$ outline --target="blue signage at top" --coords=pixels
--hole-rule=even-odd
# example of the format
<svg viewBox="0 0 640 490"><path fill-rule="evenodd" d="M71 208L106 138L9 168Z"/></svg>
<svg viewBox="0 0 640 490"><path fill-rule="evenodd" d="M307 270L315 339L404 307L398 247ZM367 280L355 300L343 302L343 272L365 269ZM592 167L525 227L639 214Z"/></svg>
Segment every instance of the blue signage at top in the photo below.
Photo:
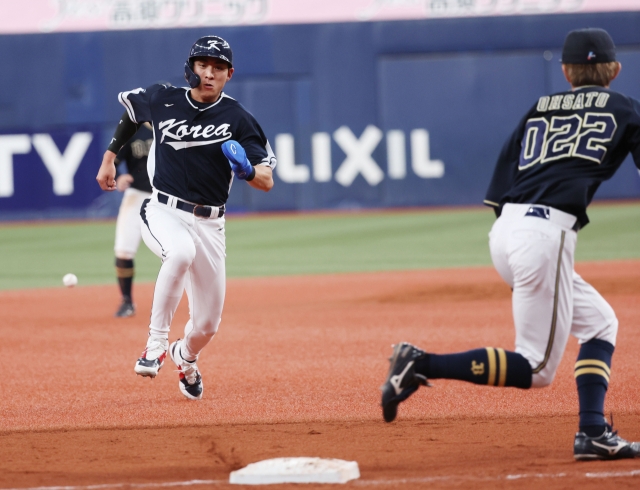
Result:
<svg viewBox="0 0 640 490"><path fill-rule="evenodd" d="M499 151L521 116L543 96L567 89L558 60L566 32L577 27L598 26L611 31L624 69L611 88L640 99L640 12L544 16L491 17L356 23L260 26L0 36L0 53L7 77L0 77L0 220L30 213L50 215L52 209L80 214L105 198L94 181L100 160L123 109L117 101L117 93L163 81L183 86L182 68L190 46L201 35L214 33L228 40L234 51L235 74L224 90L242 103L260 121L278 158L275 188L268 194L257 192L240 182L233 184L228 209L244 211L448 205L481 205ZM615 177L601 187L595 198L640 198L640 179L633 165L625 162ZM45 89L40 76L33 76L30 65L46 75Z"/></svg>

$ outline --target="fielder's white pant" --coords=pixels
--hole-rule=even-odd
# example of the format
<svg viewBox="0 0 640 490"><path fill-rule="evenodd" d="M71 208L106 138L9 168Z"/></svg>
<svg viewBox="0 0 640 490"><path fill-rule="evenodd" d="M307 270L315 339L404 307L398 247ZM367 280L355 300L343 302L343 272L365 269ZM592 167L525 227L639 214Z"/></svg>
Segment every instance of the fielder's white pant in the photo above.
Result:
<svg viewBox="0 0 640 490"><path fill-rule="evenodd" d="M141 238L140 209L143 201L151 196L151 193L138 190L130 187L125 190L119 209L116 225L115 244L114 249L116 257L122 259L133 259L137 252Z"/></svg>
<svg viewBox="0 0 640 490"><path fill-rule="evenodd" d="M150 201L146 206L144 212L146 222L142 225L142 237L146 245L163 260L156 282L152 307L150 327L150 335L168 337L171 323L184 289L189 300L190 318L185 327L185 340L182 346L182 355L188 360L194 360L216 333L221 319L226 287L225 276L225 217L215 219L201 218L189 213L158 202L155 191Z"/></svg>
<svg viewBox="0 0 640 490"><path fill-rule="evenodd" d="M573 270L577 233L571 229L576 220L575 216L545 206L549 211L549 219L525 215L531 206L527 204L506 204L500 216L494 224L489 235L491 255L494 266L503 279L513 290L512 302L514 322L516 331L516 351L528 360L533 370L532 387L548 386L553 380L566 346L570 334L583 343L595 338L615 344L618 326L618 321L612 308L600 294Z"/></svg>

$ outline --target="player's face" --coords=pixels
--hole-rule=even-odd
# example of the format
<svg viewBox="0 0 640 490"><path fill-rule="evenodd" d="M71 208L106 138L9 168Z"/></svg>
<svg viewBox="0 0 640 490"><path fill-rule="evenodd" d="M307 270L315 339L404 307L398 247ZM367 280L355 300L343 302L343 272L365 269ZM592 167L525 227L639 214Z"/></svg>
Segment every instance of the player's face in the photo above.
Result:
<svg viewBox="0 0 640 490"><path fill-rule="evenodd" d="M215 102L219 97L227 81L231 79L234 69L229 67L227 63L219 59L203 57L194 59L193 69L194 73L200 77L201 81L200 85L191 92L195 100L202 102Z"/></svg>

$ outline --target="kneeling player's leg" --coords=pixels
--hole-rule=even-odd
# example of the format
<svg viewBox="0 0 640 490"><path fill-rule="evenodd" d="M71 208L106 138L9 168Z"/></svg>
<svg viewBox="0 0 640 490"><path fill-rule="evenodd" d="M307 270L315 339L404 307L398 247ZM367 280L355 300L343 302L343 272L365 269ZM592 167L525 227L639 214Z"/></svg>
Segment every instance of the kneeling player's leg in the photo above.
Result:
<svg viewBox="0 0 640 490"><path fill-rule="evenodd" d="M193 216L183 211L170 208L154 201L150 201L142 207L141 217L143 221L142 236L145 243L152 251L162 259L162 264L156 280L151 313L150 332L151 336L168 338L170 325L184 290L184 278L196 255L194 237L189 220L193 220Z"/></svg>
<svg viewBox="0 0 640 490"><path fill-rule="evenodd" d="M492 259L497 270L513 291L512 304L516 336L516 350L512 352L490 347L457 354L440 355L430 354L416 361L416 372L431 379L448 378L498 386L514 386L523 388L547 386L552 381L565 349L571 327L573 290L572 275L576 233L562 229L547 220L529 217L501 218L495 222L490 235L490 244Z"/></svg>
<svg viewBox="0 0 640 490"><path fill-rule="evenodd" d="M565 230L547 220L514 215L499 218L493 226L490 236L490 245L493 263L500 274L513 290L513 310L516 333L516 352L511 352L490 347L454 354L437 355L424 352L408 344L398 344L394 350L387 379L382 387L382 406L385 420L390 421L395 418L397 405L417 390L420 384L425 384L427 379L448 378L495 386L510 386L524 388L546 386L551 382L562 357L571 328L573 252L575 248L575 232Z"/></svg>
<svg viewBox="0 0 640 490"><path fill-rule="evenodd" d="M591 437L601 436L607 426L604 416L604 403L611 373L611 361L617 335L618 321L612 308L599 293L574 272L574 311L572 329L572 333L581 343L580 351L575 366L575 376L579 398L580 412L580 418L579 423L580 431Z"/></svg>
<svg viewBox="0 0 640 490"><path fill-rule="evenodd" d="M532 368L532 387L547 387L553 380L563 355L570 334L573 311L573 267L576 238L576 233L562 228L546 220L525 216L513 229L509 238L508 253L508 261L513 274L513 286L512 304L516 337L516 351L529 361Z"/></svg>
<svg viewBox="0 0 640 490"><path fill-rule="evenodd" d="M499 348L487 347L454 354L427 354L420 359L416 360L416 372L425 376L429 379L445 378L454 379L495 386L510 386L522 388L530 388L532 379L532 370L529 362L520 353L507 351ZM509 286L513 288L514 274L508 262L509 252L507 248L510 231L515 222L507 217L502 217L495 222L490 233L490 246L492 258L497 271Z"/></svg>
<svg viewBox="0 0 640 490"><path fill-rule="evenodd" d="M190 297L190 321L185 328L185 340L182 344L182 355L184 359L190 361L196 359L201 351L209 342L217 331L221 319L226 287L224 218L212 220L198 219L196 226L200 240L197 242L195 257L189 271L188 278L189 282L186 287Z"/></svg>
<svg viewBox="0 0 640 490"><path fill-rule="evenodd" d="M532 371L529 362L519 353L507 351L500 348L487 347L454 354L436 354L426 353L415 361L415 369L416 373L423 375L428 379L453 379L471 382L477 384L505 387L531 388Z"/></svg>
<svg viewBox="0 0 640 490"><path fill-rule="evenodd" d="M496 386L512 386L524 388L546 386L552 381L564 351L571 327L573 251L575 247L575 233L563 230L546 220L528 217L502 217L495 222L490 235L490 246L493 262L500 275L513 289L512 304L516 334L516 348L515 353L490 347L461 353L444 355L428 354L415 361L415 370L429 379L449 378Z"/></svg>

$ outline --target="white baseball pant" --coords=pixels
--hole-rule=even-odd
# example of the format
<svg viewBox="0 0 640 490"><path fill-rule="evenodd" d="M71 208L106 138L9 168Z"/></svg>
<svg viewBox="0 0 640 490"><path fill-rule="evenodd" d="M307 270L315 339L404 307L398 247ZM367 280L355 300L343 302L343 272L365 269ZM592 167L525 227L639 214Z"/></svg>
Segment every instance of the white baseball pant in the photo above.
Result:
<svg viewBox="0 0 640 490"><path fill-rule="evenodd" d="M225 270L225 217L213 219L197 217L190 213L170 207L157 201L157 194L155 190L150 201L142 211L142 238L147 246L163 260L156 282L152 307L150 326L150 334L167 338L175 311L185 289L189 300L190 318L185 327L182 355L187 360L194 360L216 333L221 319L226 287Z"/></svg>
<svg viewBox="0 0 640 490"><path fill-rule="evenodd" d="M489 235L489 242L493 264L503 279L513 289L512 302L513 314L516 333L516 351L528 360L533 370L532 387L548 386L553 380L562 357L570 334L583 343L595 338L615 344L618 326L618 321L612 308L600 294L574 271L574 256L577 238L577 234L572 228L576 220L574 216L550 207L526 204L505 204L501 215L494 224ZM526 215L532 206L547 209L548 218Z"/></svg>
<svg viewBox="0 0 640 490"><path fill-rule="evenodd" d="M151 196L150 193L129 187L125 191L120 205L116 224L115 243L114 249L116 257L122 259L134 259L140 243L141 237L140 209L143 201Z"/></svg>

